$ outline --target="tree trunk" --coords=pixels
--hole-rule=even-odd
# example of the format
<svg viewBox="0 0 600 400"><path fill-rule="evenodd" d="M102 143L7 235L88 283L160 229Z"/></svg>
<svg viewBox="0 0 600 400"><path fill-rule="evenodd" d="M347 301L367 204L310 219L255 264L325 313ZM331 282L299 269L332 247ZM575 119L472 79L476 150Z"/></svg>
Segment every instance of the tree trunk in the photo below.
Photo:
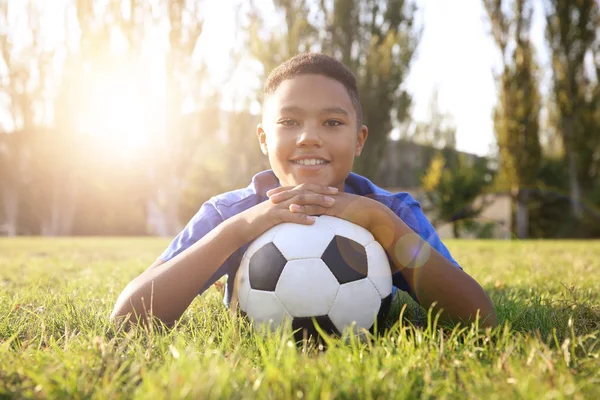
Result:
<svg viewBox="0 0 600 400"><path fill-rule="evenodd" d="M58 201L59 193L55 184L51 189L52 193L50 199L46 199L51 204L48 204L48 211L42 218L40 229L41 236L57 236L58 231L57 226L58 220L58 216L60 212L60 205Z"/></svg>
<svg viewBox="0 0 600 400"><path fill-rule="evenodd" d="M6 169L0 181L0 193L5 219L3 229L9 237L16 237L19 231L19 210L20 212L19 202L21 194L21 178L24 174L25 169L24 154L19 144L19 139L14 132L7 141L7 159L3 166Z"/></svg>
<svg viewBox="0 0 600 400"><path fill-rule="evenodd" d="M18 217L19 215L18 191L16 187L7 185L1 190L2 196L2 202L4 210L5 219L3 229L9 237L13 237L17 236Z"/></svg>
<svg viewBox="0 0 600 400"><path fill-rule="evenodd" d="M174 183L165 188L156 192L155 196L150 198L147 203L147 214L146 227L147 231L161 237L172 237L178 234L183 228L179 220L179 186Z"/></svg>
<svg viewBox="0 0 600 400"><path fill-rule="evenodd" d="M73 225L75 217L75 213L77 202L78 197L78 193L77 180L73 179L65 190L65 195L66 199L63 203L63 207L61 215L60 226L60 233L63 235L72 235L73 231Z"/></svg>
<svg viewBox="0 0 600 400"><path fill-rule="evenodd" d="M461 222L457 221L454 221L452 224L452 226L454 238L460 238L460 234L459 223Z"/></svg>
<svg viewBox="0 0 600 400"><path fill-rule="evenodd" d="M385 143L371 142L372 143L367 142L360 157L355 160L355 166L354 170L359 174L378 184L380 179L382 158L384 146L387 144L387 137Z"/></svg>
<svg viewBox="0 0 600 400"><path fill-rule="evenodd" d="M72 234L72 230L76 206L77 189L74 182L66 180L64 186L54 186L52 189L52 195L51 204L49 204L49 213L42 218L40 232L41 236L67 236Z"/></svg>
<svg viewBox="0 0 600 400"><path fill-rule="evenodd" d="M519 239L524 239L528 237L528 226L529 218L528 207L529 189L525 188L519 188L517 197L516 206L516 221L517 235Z"/></svg>
<svg viewBox="0 0 600 400"><path fill-rule="evenodd" d="M581 192L579 183L577 177L577 170L575 156L574 151L570 149L568 153L569 182L570 184L570 198L572 211L574 216L578 218L582 218L582 209L580 201L581 197Z"/></svg>
<svg viewBox="0 0 600 400"><path fill-rule="evenodd" d="M566 117L563 123L564 132L563 132L568 162L568 171L570 191L570 195L571 209L574 216L579 219L582 215L582 209L580 201L581 199L581 192L579 183L577 177L577 169L576 156L572 142L574 137L572 117Z"/></svg>

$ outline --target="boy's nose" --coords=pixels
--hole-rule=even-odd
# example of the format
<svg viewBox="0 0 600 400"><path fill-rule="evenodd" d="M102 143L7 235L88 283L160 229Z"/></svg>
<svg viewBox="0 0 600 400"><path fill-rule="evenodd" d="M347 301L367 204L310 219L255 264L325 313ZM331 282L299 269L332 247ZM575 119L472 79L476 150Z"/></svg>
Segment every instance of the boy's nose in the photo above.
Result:
<svg viewBox="0 0 600 400"><path fill-rule="evenodd" d="M298 138L297 143L298 146L322 146L322 141L319 134L318 134L317 130L313 129L307 129L302 132Z"/></svg>

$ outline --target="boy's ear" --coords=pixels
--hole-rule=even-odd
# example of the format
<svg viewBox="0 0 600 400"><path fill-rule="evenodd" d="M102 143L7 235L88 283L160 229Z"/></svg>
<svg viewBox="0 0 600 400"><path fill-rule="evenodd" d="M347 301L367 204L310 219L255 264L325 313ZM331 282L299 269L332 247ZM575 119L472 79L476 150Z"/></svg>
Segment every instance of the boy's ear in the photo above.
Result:
<svg viewBox="0 0 600 400"><path fill-rule="evenodd" d="M355 157L359 157L361 153L365 143L368 136L368 128L366 125L362 125L357 135L357 140L356 144Z"/></svg>
<svg viewBox="0 0 600 400"><path fill-rule="evenodd" d="M266 133L263 128L262 123L259 123L256 128L256 133L258 138L262 153L268 156L268 149L266 141Z"/></svg>

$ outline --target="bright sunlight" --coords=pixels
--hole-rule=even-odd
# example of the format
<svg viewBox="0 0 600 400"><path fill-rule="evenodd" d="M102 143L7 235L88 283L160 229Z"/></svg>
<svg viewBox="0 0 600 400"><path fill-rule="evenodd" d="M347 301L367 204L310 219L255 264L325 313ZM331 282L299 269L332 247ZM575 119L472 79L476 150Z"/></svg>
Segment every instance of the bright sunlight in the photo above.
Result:
<svg viewBox="0 0 600 400"><path fill-rule="evenodd" d="M130 82L122 82L117 78L113 78L111 82L95 82L93 86L93 96L85 102L88 106L84 113L80 127L81 131L89 134L96 139L100 140L107 149L123 156L129 156L134 152L141 149L149 143L149 132L148 119L144 112L145 99L141 93L136 91L135 85Z"/></svg>

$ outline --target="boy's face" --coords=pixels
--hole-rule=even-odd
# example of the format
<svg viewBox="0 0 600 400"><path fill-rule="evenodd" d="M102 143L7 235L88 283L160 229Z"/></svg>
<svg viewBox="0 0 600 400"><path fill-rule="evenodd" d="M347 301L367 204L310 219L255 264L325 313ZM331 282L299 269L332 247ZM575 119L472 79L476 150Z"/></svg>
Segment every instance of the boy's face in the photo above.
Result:
<svg viewBox="0 0 600 400"><path fill-rule="evenodd" d="M333 79L320 75L300 75L282 82L273 94L268 97L264 106L262 123L257 126L257 132L262 152L268 156L271 167L283 186L296 186L303 183L309 183L337 187L341 193L344 189L344 181L352 170L354 158L360 155L368 133L366 125L357 129L356 112L349 94L343 84Z"/></svg>

